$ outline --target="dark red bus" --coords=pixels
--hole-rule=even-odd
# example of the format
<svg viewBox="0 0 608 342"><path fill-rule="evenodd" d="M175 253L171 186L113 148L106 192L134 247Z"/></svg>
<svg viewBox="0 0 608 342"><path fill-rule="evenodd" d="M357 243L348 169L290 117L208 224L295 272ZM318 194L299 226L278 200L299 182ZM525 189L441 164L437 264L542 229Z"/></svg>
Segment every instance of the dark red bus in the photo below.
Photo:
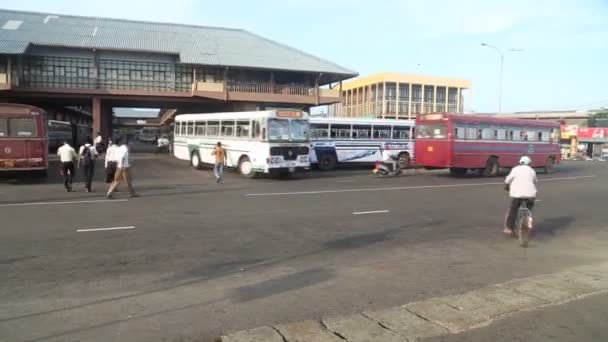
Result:
<svg viewBox="0 0 608 342"><path fill-rule="evenodd" d="M45 174L48 166L47 134L46 113L41 109L33 106L7 103L0 103L0 172L13 171L37 171Z"/></svg>
<svg viewBox="0 0 608 342"><path fill-rule="evenodd" d="M502 118L488 115L470 115L443 113L431 114L419 115L416 120L416 130L415 153L418 165L428 168L449 168L451 173L455 175L462 175L468 170L478 170L489 176L498 174L499 167L511 168L517 165L521 156L526 155L532 159L532 167L541 167L549 171L560 159L561 155L559 141L559 123L540 121Z"/></svg>

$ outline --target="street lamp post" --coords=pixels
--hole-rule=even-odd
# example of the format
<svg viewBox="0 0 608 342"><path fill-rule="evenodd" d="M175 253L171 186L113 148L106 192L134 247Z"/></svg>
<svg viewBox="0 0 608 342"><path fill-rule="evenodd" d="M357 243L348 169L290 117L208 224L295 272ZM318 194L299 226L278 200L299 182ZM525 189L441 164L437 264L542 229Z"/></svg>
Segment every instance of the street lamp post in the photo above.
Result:
<svg viewBox="0 0 608 342"><path fill-rule="evenodd" d="M482 42L481 44L482 46L494 49L499 55L500 57L500 64L499 81L499 85L498 108L499 115L502 111L502 97L503 77L504 55L503 51L497 47L492 45L488 44ZM524 50L518 49L510 49L506 51L509 52L513 52L522 51Z"/></svg>

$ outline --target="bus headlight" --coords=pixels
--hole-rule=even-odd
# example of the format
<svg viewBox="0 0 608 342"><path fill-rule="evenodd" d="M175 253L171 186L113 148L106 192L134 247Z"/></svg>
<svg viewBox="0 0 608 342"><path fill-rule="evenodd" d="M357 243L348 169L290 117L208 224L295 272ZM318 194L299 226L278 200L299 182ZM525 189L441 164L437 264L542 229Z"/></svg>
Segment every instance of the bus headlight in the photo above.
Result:
<svg viewBox="0 0 608 342"><path fill-rule="evenodd" d="M309 162L309 156L307 155L301 155L298 157L298 161L302 163L306 163Z"/></svg>

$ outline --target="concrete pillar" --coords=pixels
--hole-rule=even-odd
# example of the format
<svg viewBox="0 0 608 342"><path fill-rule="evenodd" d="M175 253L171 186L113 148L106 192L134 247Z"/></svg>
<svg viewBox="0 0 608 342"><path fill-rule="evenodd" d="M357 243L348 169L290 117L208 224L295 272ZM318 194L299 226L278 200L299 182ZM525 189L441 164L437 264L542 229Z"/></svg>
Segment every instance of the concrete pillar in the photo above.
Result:
<svg viewBox="0 0 608 342"><path fill-rule="evenodd" d="M432 87L434 88L433 103L433 112L437 112L437 86L435 85Z"/></svg>
<svg viewBox="0 0 608 342"><path fill-rule="evenodd" d="M457 97L456 112L459 113L461 112L460 108L461 102L461 88L457 88Z"/></svg>
<svg viewBox="0 0 608 342"><path fill-rule="evenodd" d="M92 118L93 122L92 127L93 131L93 135L96 136L97 132L101 132L102 122L101 101L102 100L98 97L93 97L92 104Z"/></svg>
<svg viewBox="0 0 608 342"><path fill-rule="evenodd" d="M379 96L378 97L379 91L379 84L375 84L375 100L374 104L373 113L374 117L377 117L378 113L376 112L378 104Z"/></svg>
<svg viewBox="0 0 608 342"><path fill-rule="evenodd" d="M411 110L413 97L412 88L412 84L410 83L408 84L409 90L408 108L408 119L411 119Z"/></svg>
<svg viewBox="0 0 608 342"><path fill-rule="evenodd" d="M103 105L100 97L94 96L92 102L92 120L93 136L95 136L99 131L105 139L109 138L111 134L112 114L112 107L105 105Z"/></svg>
<svg viewBox="0 0 608 342"><path fill-rule="evenodd" d="M445 110L446 112L450 111L447 109L449 108L448 105L449 88L447 85L445 88Z"/></svg>
<svg viewBox="0 0 608 342"><path fill-rule="evenodd" d="M382 101L382 113L381 117L384 119L386 114L386 83L387 82L383 81L382 86L383 86Z"/></svg>
<svg viewBox="0 0 608 342"><path fill-rule="evenodd" d="M423 84L421 84L421 106L420 113L425 113L425 85Z"/></svg>
<svg viewBox="0 0 608 342"><path fill-rule="evenodd" d="M400 83L398 82L396 82L396 100L395 107L396 105L395 112L395 118L398 118L399 114L400 96Z"/></svg>

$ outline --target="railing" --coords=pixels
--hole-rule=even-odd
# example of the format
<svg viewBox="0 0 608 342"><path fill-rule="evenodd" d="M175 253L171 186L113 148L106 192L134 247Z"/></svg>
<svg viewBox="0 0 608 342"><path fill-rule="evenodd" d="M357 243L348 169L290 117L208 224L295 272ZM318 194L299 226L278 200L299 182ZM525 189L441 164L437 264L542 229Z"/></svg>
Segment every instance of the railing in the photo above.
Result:
<svg viewBox="0 0 608 342"><path fill-rule="evenodd" d="M228 91L233 92L258 93L271 93L271 84L267 83L243 82L236 82L230 81L232 82L228 82Z"/></svg>
<svg viewBox="0 0 608 342"><path fill-rule="evenodd" d="M192 82L177 80L140 80L116 78L72 77L55 76L23 75L20 81L20 87L25 88L31 88L94 89L102 89L163 92L190 92L193 86ZM225 86L229 92L245 93L290 95L301 96L316 96L316 88L308 86L294 84L286 85L273 85L269 83L249 82L237 82L235 81L211 83L198 81L194 89L199 91L216 92L223 92ZM320 95L323 96L339 98L339 91L331 89L320 89Z"/></svg>
<svg viewBox="0 0 608 342"><path fill-rule="evenodd" d="M312 96L316 95L315 88L297 85L275 85L273 93L278 94L291 95Z"/></svg>

